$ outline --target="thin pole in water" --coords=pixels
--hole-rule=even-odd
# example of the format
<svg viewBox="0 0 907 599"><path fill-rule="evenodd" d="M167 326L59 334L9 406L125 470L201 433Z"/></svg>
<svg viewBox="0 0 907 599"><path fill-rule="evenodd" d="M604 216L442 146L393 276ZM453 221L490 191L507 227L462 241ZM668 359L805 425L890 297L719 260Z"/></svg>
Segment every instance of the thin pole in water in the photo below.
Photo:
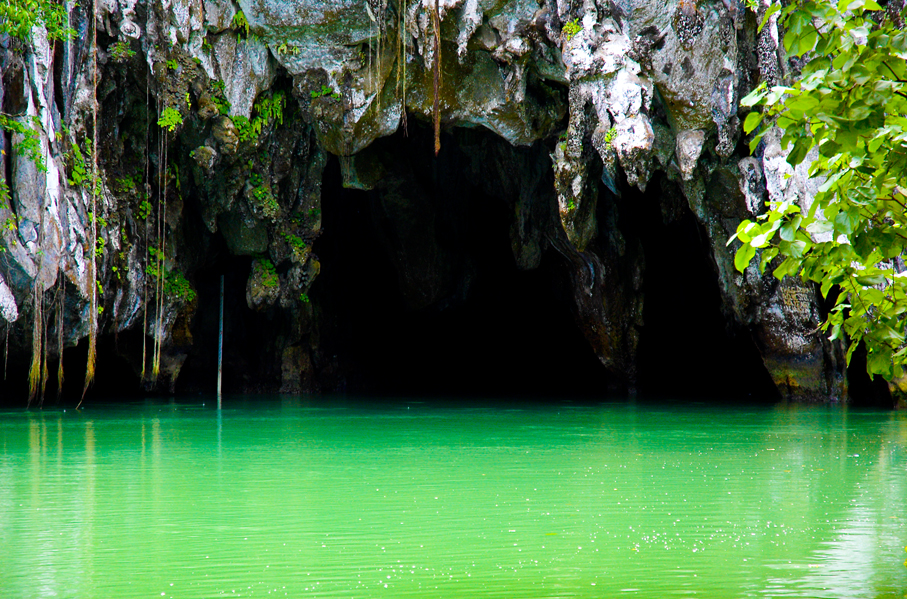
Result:
<svg viewBox="0 0 907 599"><path fill-rule="evenodd" d="M219 322L218 358L217 393L218 410L222 404L222 373L223 343L224 304L224 275L222 275L220 282L220 299Z"/></svg>

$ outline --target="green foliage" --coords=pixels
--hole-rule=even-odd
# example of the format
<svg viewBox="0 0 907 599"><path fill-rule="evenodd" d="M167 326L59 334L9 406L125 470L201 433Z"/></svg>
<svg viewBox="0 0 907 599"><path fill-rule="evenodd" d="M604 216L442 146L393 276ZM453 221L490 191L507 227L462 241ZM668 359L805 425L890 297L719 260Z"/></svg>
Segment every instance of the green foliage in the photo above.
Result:
<svg viewBox="0 0 907 599"><path fill-rule="evenodd" d="M226 98L225 93L225 82L216 80L211 82L210 87L212 100L217 108L221 115L229 115L231 104Z"/></svg>
<svg viewBox="0 0 907 599"><path fill-rule="evenodd" d="M611 127L605 136L605 144L609 147L613 149L613 142L616 135L616 127Z"/></svg>
<svg viewBox="0 0 907 599"><path fill-rule="evenodd" d="M50 0L3 0L0 4L0 35L7 34L24 42L29 42L32 30L35 26L45 26L49 39L70 39L76 37L76 31L68 26L67 3L57 4Z"/></svg>
<svg viewBox="0 0 907 599"><path fill-rule="evenodd" d="M329 97L338 101L341 97L339 92L335 92L332 88L326 85L322 85L320 90L316 91L311 91L310 95L312 99L316 99L322 97Z"/></svg>
<svg viewBox="0 0 907 599"><path fill-rule="evenodd" d="M292 55L298 55L301 51L299 47L294 45L288 45L285 41L277 47L277 54L279 55L288 53Z"/></svg>
<svg viewBox="0 0 907 599"><path fill-rule="evenodd" d="M32 160L40 172L47 172L46 166L44 160L40 141L39 132L41 128L41 120L36 116L32 116L31 119L32 126L27 125L7 115L0 113L0 129L22 136L21 140L15 144L14 149Z"/></svg>
<svg viewBox="0 0 907 599"><path fill-rule="evenodd" d="M171 132L175 130L177 126L181 125L183 121L182 117L178 110L171 107L167 107L162 112L157 124L161 127L166 129Z"/></svg>
<svg viewBox="0 0 907 599"><path fill-rule="evenodd" d="M283 92L276 92L270 98L266 97L262 98L255 102L254 107L256 115L256 119L260 119L263 125L270 124L273 120L283 124L283 110L285 106L285 97ZM261 128L259 126L259 134Z"/></svg>
<svg viewBox="0 0 907 599"><path fill-rule="evenodd" d="M264 181L262 177L257 173L252 173L249 178L248 182L251 188L251 200L256 210L268 218L274 218L280 213L280 207L278 203L271 192L270 185Z"/></svg>
<svg viewBox="0 0 907 599"><path fill-rule="evenodd" d="M229 114L231 107L231 103L224 98L213 96L212 99L220 114L225 116Z"/></svg>
<svg viewBox="0 0 907 599"><path fill-rule="evenodd" d="M84 155L78 144L72 144L70 151L66 153L66 157L71 166L71 176L68 180L70 186L76 187L80 187L85 184L90 184L90 176L85 161L85 155L91 154L91 139L85 139L86 151Z"/></svg>
<svg viewBox="0 0 907 599"><path fill-rule="evenodd" d="M10 208L10 201L11 197L9 188L3 175L0 172L0 209L9 210ZM15 220L12 218L7 218L7 223L5 227L7 230L16 231ZM7 248L0 246L0 253L6 252ZM10 222L14 225L11 229L8 225Z"/></svg>
<svg viewBox="0 0 907 599"><path fill-rule="evenodd" d="M116 179L115 182L119 191L122 193L130 193L136 190L136 181L131 175L127 175Z"/></svg>
<svg viewBox="0 0 907 599"><path fill-rule="evenodd" d="M159 266L164 262L165 257L163 251L153 246L148 248L148 252L152 259L146 264L145 274L151 278L158 279L160 276L160 270Z"/></svg>
<svg viewBox="0 0 907 599"><path fill-rule="evenodd" d="M189 303L195 300L197 296L196 292L180 270L168 270L163 283L163 289L165 294L173 298Z"/></svg>
<svg viewBox="0 0 907 599"><path fill-rule="evenodd" d="M263 286L270 288L278 287L279 283L279 277L274 264L269 259L261 259L254 262L253 267L260 276L262 281Z"/></svg>
<svg viewBox="0 0 907 599"><path fill-rule="evenodd" d="M168 59L165 64L169 70L177 71L179 69L179 65L177 61L173 59Z"/></svg>
<svg viewBox="0 0 907 599"><path fill-rule="evenodd" d="M106 220L102 216L97 216L92 212L88 211L88 218L90 223L95 223L97 220L97 224L103 229L106 228L108 224Z"/></svg>
<svg viewBox="0 0 907 599"><path fill-rule="evenodd" d="M303 239L297 235L285 233L283 236L290 246L295 249L300 250L305 250L307 247L307 245Z"/></svg>
<svg viewBox="0 0 907 599"><path fill-rule="evenodd" d="M580 25L578 19L574 19L564 24L562 29L562 33L566 40L570 40L584 28Z"/></svg>
<svg viewBox="0 0 907 599"><path fill-rule="evenodd" d="M238 11L234 16L232 21L232 25L233 29L239 32L244 32L246 37L248 37L250 33L250 27L248 22L243 12L244 11Z"/></svg>
<svg viewBox="0 0 907 599"><path fill-rule="evenodd" d="M109 52L111 57L114 62L121 63L135 56L136 52L131 49L129 43L125 41L118 41L109 47Z"/></svg>
<svg viewBox="0 0 907 599"><path fill-rule="evenodd" d="M196 292L186 278L180 271L170 269L164 266L163 269L163 290L164 294L174 299L190 303L196 299ZM148 251L152 258L147 265L145 271L148 276L156 280L160 280L161 274L161 267L165 261L165 255L161 249L154 247L149 247Z"/></svg>
<svg viewBox="0 0 907 599"><path fill-rule="evenodd" d="M146 220L150 214L152 210L152 205L146 198L140 202L136 212L136 216L141 220Z"/></svg>
<svg viewBox="0 0 907 599"><path fill-rule="evenodd" d="M240 115L232 117L240 142L255 141L261 134L264 127L275 121L283 124L283 110L286 102L283 92L276 92L269 98L261 98L253 105L254 115L251 121L247 118Z"/></svg>
<svg viewBox="0 0 907 599"><path fill-rule="evenodd" d="M257 137L248 118L241 115L238 115L231 117L237 132L238 137L241 142L251 141L257 138Z"/></svg>
<svg viewBox="0 0 907 599"><path fill-rule="evenodd" d="M299 299L304 303L310 303L310 299L306 292L304 292L300 294Z"/></svg>
<svg viewBox="0 0 907 599"><path fill-rule="evenodd" d="M0 209L6 210L10 209L10 201L11 197L10 190L7 183L4 175L0 172Z"/></svg>
<svg viewBox="0 0 907 599"><path fill-rule="evenodd" d="M265 185L261 185L253 188L252 195L256 206L263 215L269 218L274 218L279 214L280 208L278 203L272 193L269 186Z"/></svg>
<svg viewBox="0 0 907 599"><path fill-rule="evenodd" d="M789 148L788 163L798 165L814 147L819 155L810 165L809 175L822 183L808 211L790 202L770 202L767 212L755 221L742 221L734 237L742 242L734 261L741 272L760 252L759 269L772 265L776 278L796 275L820 285L822 295L836 301L822 328L834 339L848 338L847 362L862 340L868 350L867 371L891 380L907 362L905 335L907 321L907 273L902 272L907 235L907 31L897 30L874 0L831 2L798 0L780 10L780 20L786 31L782 44L790 55L811 57L792 86L759 87L741 101L741 105L762 108L749 114L743 126L746 132L756 132L749 147L754 151L772 122L783 131L782 146ZM777 4L768 13L779 11Z"/></svg>

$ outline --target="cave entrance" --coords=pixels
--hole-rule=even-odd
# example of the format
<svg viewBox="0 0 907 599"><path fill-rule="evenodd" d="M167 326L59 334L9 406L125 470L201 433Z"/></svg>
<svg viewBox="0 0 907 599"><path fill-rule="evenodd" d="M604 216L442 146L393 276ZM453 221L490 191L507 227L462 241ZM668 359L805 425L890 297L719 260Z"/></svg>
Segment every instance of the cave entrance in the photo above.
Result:
<svg viewBox="0 0 907 599"><path fill-rule="evenodd" d="M749 331L733 324L733 316L723 314L720 288L707 234L696 218L679 188L659 172L649 183L645 194L634 189L626 191L623 206L627 216L622 225L640 239L645 255L644 295L644 325L641 332L638 357L639 395L661 399L710 400L777 401L779 396Z"/></svg>
<svg viewBox="0 0 907 599"><path fill-rule="evenodd" d="M325 172L322 210L324 231L314 248L322 263L321 272L311 292L323 312L330 334L321 333L322 351L343 366L348 392L384 396L580 398L605 396L611 379L574 323L567 297L558 297L555 282L561 258L549 247L537 269L519 271L510 247L511 208L503 199L487 195L476 182L468 180L465 162L470 159L452 136L444 136L440 157L433 159L431 132L411 126L409 138L399 134L376 142L377 150L408 169L414 179L363 191L343 187L342 160L332 158ZM428 221L407 223L407 218L421 212L431 215ZM415 272L400 272L403 263L411 265ZM487 134L486 143L506 143ZM428 202L427 206L409 206L407 202ZM433 292L432 300L413 306ZM491 168L484 175L496 176ZM406 279L422 278L414 284Z"/></svg>

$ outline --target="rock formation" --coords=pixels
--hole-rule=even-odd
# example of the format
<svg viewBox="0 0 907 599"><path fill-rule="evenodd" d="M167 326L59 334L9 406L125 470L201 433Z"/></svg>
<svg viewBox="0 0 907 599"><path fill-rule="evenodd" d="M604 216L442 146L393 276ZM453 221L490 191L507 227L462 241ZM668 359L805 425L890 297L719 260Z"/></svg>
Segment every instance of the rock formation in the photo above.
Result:
<svg viewBox="0 0 907 599"><path fill-rule="evenodd" d="M314 251L323 228L324 170L336 160L346 189L367 190L382 251L389 256L403 301L410 310L441 309L468 296L471 267L454 242L463 213L454 197L465 181L506 205L512 217L509 233L514 263L522 270L537 269L545 252L557 253L577 326L611 377L627 390L637 386L647 264L641 242L623 223L645 190L660 197L662 224L668 225L689 209L700 225L717 278L727 328L753 342L781 396L797 401L838 401L847 398L841 349L816 333L823 309L815 288L733 268L734 245L725 244L741 220L759 213L769 197L790 196L809 203L811 187L803 169L790 169L776 140L749 157L741 140L739 99L758 83L787 77L774 21L757 33L760 17L740 0L262 0L104 0L72 5L69 12L76 39L52 42L39 27L28 45L11 38L0 40L1 112L33 127L46 172L22 150L22 134L1 135L2 167L11 189L11 202L3 207L0 306L12 354L26 360L35 346L45 357L38 370L53 369L62 348L85 342L95 321L101 338L118 338L116 348L149 387L174 388L200 322L217 316L199 313L201 287L214 264L245 264L244 302L269 325L247 335L263 358L245 374L245 389L315 392L343 389L350 370L332 352L332 322L311 289L324 266ZM436 103L441 131L439 159L415 140L431 128Z"/></svg>

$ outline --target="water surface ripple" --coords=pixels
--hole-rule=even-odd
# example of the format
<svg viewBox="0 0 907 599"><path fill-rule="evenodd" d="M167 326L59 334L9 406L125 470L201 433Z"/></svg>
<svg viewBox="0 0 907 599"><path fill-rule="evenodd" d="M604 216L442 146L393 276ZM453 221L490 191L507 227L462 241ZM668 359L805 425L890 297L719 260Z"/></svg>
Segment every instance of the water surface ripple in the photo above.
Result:
<svg viewBox="0 0 907 599"><path fill-rule="evenodd" d="M0 411L0 598L437 597L565 598L570 597L737 597L904 598L907 591L907 472L907 419L904 414L820 408L733 409L637 405L488 407L403 403L382 406L312 404L288 399L216 409L172 404L90 408L80 411Z"/></svg>

